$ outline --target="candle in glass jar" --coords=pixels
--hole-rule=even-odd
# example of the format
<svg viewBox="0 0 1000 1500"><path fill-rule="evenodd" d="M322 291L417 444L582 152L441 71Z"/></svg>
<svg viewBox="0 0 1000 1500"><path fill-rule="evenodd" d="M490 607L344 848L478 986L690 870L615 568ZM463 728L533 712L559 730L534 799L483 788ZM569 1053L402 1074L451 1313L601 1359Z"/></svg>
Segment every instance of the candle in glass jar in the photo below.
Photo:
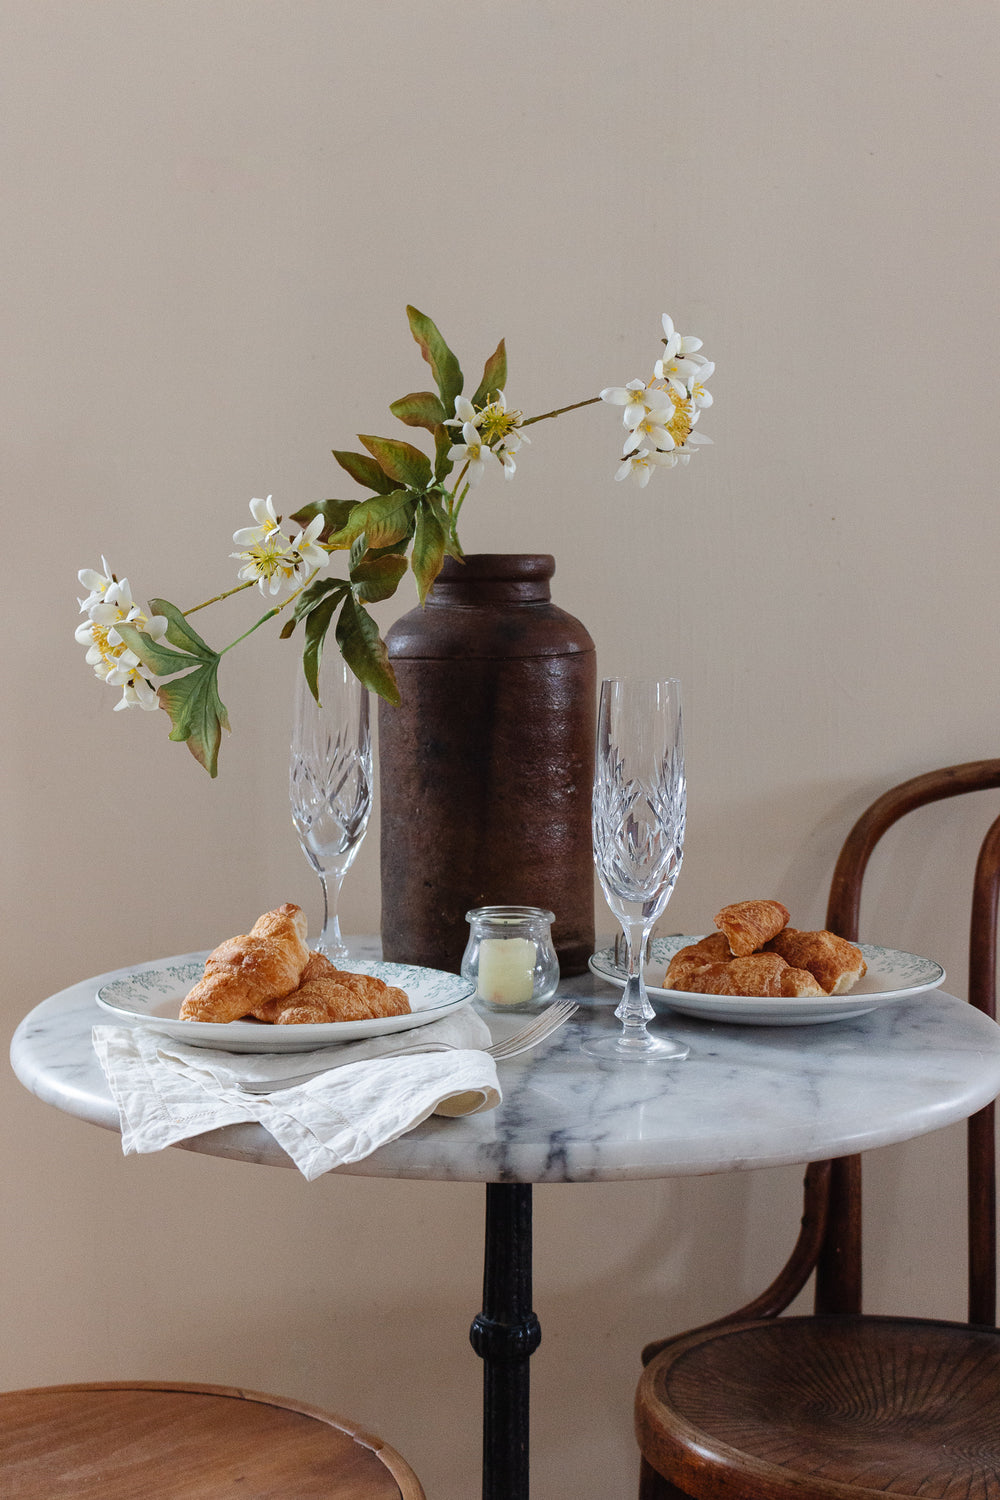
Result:
<svg viewBox="0 0 1000 1500"><path fill-rule="evenodd" d="M534 970L536 959L536 943L523 938L484 938L480 945L478 968L478 997L495 1005L509 1005L524 1004L532 999L534 990Z"/></svg>

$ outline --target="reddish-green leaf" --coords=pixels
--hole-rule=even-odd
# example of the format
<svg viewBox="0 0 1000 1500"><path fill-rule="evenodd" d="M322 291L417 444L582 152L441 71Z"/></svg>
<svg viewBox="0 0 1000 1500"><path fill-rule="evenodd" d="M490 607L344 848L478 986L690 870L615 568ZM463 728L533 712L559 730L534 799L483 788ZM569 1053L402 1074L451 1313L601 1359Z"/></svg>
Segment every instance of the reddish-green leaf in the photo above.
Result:
<svg viewBox="0 0 1000 1500"><path fill-rule="evenodd" d="M366 602L376 602L391 597L395 592L401 579L407 571L407 560L405 554L391 553L376 557L366 556L352 569L351 578L358 598Z"/></svg>
<svg viewBox="0 0 1000 1500"><path fill-rule="evenodd" d="M507 365L505 343L502 338L497 348L487 361L484 370L483 378L480 385L472 399L472 404L478 409L495 397L498 392L505 389L507 378Z"/></svg>
<svg viewBox="0 0 1000 1500"><path fill-rule="evenodd" d="M333 455L342 468L361 485L380 494L386 494L396 487L394 482L369 455L341 450L333 450Z"/></svg>
<svg viewBox="0 0 1000 1500"><path fill-rule="evenodd" d="M407 314L411 331L434 375L447 414L453 414L455 397L462 392L464 378L457 359L446 343L433 321L413 307L408 305Z"/></svg>
<svg viewBox="0 0 1000 1500"><path fill-rule="evenodd" d="M229 730L228 714L218 695L217 684L218 662L205 663L188 673L160 686L158 693L159 701L170 717L173 726L169 738L174 741L186 742L191 753L213 778L217 775L222 729Z"/></svg>
<svg viewBox="0 0 1000 1500"><path fill-rule="evenodd" d="M328 544L339 549L349 547L364 533L370 548L388 547L408 537L413 514L414 499L407 490L397 489L388 495L375 497L360 502L352 508L347 525L328 539Z"/></svg>
<svg viewBox="0 0 1000 1500"><path fill-rule="evenodd" d="M401 440L383 438L359 434L360 439L373 455L382 471L400 484L416 490L423 490L432 482L432 472L430 461L425 453L411 444Z"/></svg>
<svg viewBox="0 0 1000 1500"><path fill-rule="evenodd" d="M446 538L445 527L437 511L428 502L422 502L417 509L415 532L411 556L411 565L417 582L419 599L422 605L441 569L446 548Z"/></svg>
<svg viewBox="0 0 1000 1500"><path fill-rule="evenodd" d="M446 412L440 398L432 392L416 392L403 397L391 403L390 408L391 413L407 425L421 427L432 431L451 414Z"/></svg>

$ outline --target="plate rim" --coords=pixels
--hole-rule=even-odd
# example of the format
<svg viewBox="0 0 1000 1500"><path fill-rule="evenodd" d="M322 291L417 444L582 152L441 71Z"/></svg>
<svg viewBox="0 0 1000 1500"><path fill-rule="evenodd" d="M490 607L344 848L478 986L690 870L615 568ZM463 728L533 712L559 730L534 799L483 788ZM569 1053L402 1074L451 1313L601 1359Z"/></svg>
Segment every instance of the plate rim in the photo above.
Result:
<svg viewBox="0 0 1000 1500"><path fill-rule="evenodd" d="M730 996L675 990L647 985L647 993L673 1007L674 999L686 1006L690 1003L708 1009L712 1002L731 1003L734 1011L759 1009L762 1005L772 1007L770 1015L786 1015L796 1008L800 1008L804 1016L822 1014L833 1005L840 1016L870 1011L888 1003L939 988L946 978L946 971L939 962L922 955L877 944L857 943L867 960L876 954L891 954L919 961L934 970L934 976L914 985L876 993L793 997ZM588 962L589 969L596 977L623 989L625 980L612 972L610 964L599 966L614 950L613 944L592 954ZM706 936L672 934L653 939L653 943L671 943L673 952Z"/></svg>

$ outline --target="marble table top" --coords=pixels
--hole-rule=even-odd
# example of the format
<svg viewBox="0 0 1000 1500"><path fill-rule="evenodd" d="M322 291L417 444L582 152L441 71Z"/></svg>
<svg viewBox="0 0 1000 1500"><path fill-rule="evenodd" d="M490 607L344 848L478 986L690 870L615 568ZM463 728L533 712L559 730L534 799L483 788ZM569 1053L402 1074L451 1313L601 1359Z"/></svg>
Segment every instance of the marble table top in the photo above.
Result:
<svg viewBox="0 0 1000 1500"><path fill-rule="evenodd" d="M612 1014L621 992L589 974L563 981L559 992L579 999L581 1008L571 1022L540 1048L498 1066L504 1102L492 1112L456 1120L434 1118L344 1172L367 1176L476 1181L560 1182L637 1179L743 1170L843 1155L914 1137L967 1117L1000 1093L1000 1026L941 990L886 1005L864 1016L820 1025L780 1027L730 1025L683 1017L664 1008L653 1026L685 1039L692 1049L686 1061L668 1064L617 1064L594 1060L579 1050L583 1033L619 1027ZM81 982L42 1002L19 1024L11 1044L11 1063L20 1081L43 1101L100 1127L117 1130L119 1120L91 1044L91 1027L109 1018L95 1003L96 988L122 970ZM262 1164L290 1166L290 1160L262 1126L237 1125L205 1133L185 1144L188 1149ZM525 1017L489 1015L495 1038L515 1029ZM361 943L358 956L371 956L374 947Z"/></svg>

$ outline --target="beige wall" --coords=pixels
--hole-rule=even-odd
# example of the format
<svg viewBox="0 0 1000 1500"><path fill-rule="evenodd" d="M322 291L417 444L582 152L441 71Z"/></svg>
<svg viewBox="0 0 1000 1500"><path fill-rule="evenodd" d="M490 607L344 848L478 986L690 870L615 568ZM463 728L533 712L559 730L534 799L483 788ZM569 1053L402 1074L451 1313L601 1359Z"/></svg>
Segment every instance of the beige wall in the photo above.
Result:
<svg viewBox="0 0 1000 1500"><path fill-rule="evenodd" d="M614 484L618 418L602 407L538 429L514 484L485 484L467 506L466 548L554 551L556 599L590 625L605 674L636 665L681 676L687 693L691 806L687 858L666 928L700 931L722 900L775 894L804 926L820 921L837 843L870 795L918 769L997 753L995 414L998 12L993 0L515 1L504 6L404 0L0 0L6 704L1 733L6 1028L64 984L118 965L210 945L276 901L318 902L287 818L285 771L294 648L269 640L232 658L224 689L234 728L213 784L152 714L117 714L74 643L76 570L106 557L142 598L159 592L187 606L231 581L230 538L252 496L273 493L282 508L345 491L329 449L391 426L385 404L422 381L402 310L410 300L437 318L470 370L506 335L512 400L532 413L646 372L665 308L717 358L711 449L642 490ZM1 1385L164 1373L294 1393L367 1421L410 1455L434 1500L466 1500L476 1489L479 1366L465 1335L480 1292L480 1189L298 1176L176 1153L123 1161L118 1140L40 1106L9 1076L0 1085L5 1155ZM601 1500L632 1493L631 1393L642 1342L723 1310L771 1276L796 1216L797 1170L743 1177L538 1190L535 1300L545 1335L534 1365L537 1500ZM961 1313L957 1188L958 1132L871 1158L870 1305ZM865 935L942 958L963 994L962 937L974 817L931 811L876 868ZM345 890L347 927L378 928L377 837L372 833ZM215 611L216 638L249 616L240 600ZM411 606L408 585L381 618Z"/></svg>

